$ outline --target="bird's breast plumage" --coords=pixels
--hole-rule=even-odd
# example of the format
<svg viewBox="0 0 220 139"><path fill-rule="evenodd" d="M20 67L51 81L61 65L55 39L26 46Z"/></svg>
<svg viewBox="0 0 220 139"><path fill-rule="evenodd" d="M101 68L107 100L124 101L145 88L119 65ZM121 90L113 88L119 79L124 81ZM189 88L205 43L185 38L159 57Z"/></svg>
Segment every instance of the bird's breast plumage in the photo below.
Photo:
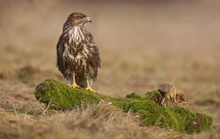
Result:
<svg viewBox="0 0 220 139"><path fill-rule="evenodd" d="M64 36L65 37L67 41L64 44L64 50L63 55L64 59L69 60L70 60L71 63L74 63L75 66L80 66L80 63L84 65L85 61L85 58L89 57L87 56L89 52L89 51L87 47L83 42L85 41L85 36L80 28L81 27L74 27L68 31Z"/></svg>

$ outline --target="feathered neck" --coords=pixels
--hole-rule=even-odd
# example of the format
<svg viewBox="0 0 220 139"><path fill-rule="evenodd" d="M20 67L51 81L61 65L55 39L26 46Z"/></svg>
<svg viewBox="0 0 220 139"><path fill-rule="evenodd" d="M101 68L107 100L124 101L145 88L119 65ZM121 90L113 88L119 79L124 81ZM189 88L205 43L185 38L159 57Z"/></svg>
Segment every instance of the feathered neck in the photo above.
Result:
<svg viewBox="0 0 220 139"><path fill-rule="evenodd" d="M85 37L83 33L83 30L85 30L85 27L82 25L75 26L70 23L71 22L66 22L63 26L63 33L66 37L66 35L70 37L68 37L69 39L69 43L71 43L75 42L77 44L85 39Z"/></svg>

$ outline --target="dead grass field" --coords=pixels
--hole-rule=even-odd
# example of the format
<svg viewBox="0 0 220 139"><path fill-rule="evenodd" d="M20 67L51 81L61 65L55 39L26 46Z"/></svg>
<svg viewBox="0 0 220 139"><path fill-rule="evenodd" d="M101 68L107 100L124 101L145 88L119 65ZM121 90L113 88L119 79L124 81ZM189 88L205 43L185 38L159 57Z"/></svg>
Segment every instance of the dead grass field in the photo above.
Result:
<svg viewBox="0 0 220 139"><path fill-rule="evenodd" d="M0 3L0 138L5 139L11 139L20 138L25 139L52 138L56 139L65 138L95 138L99 139L106 138L182 138L220 138L220 66L219 62L220 58L220 15L220 2L216 0L205 1L205 0L196 1L182 0L176 1L168 0L164 2L160 1L132 2L89 2L54 1L50 0L44 1L28 1L2 0ZM61 33L62 26L68 15L74 11L79 11L87 14L93 20L93 24L86 24L87 28L93 35L101 53L102 63L98 78L93 87L98 92L115 97L124 96L130 92L136 92L142 94L150 90L155 89L162 83L167 82L173 83L177 87L184 91L188 100L195 104L198 110L213 117L213 130L209 132L192 135L161 129L157 127L141 127L137 118L130 113L126 113L115 111L114 108L102 104L99 106L91 106L68 111L56 111L46 109L44 105L37 102L33 94L35 86L49 77L53 77L64 81L63 78L56 68L56 53L55 49L58 38ZM98 111L100 114L93 115L94 111Z"/></svg>

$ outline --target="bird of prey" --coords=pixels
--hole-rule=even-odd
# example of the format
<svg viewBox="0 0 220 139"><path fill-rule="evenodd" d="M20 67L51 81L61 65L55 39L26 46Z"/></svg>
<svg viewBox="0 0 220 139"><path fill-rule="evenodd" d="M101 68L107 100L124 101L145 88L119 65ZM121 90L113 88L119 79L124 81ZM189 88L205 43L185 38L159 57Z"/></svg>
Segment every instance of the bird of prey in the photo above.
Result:
<svg viewBox="0 0 220 139"><path fill-rule="evenodd" d="M87 30L85 26L84 25L88 22L92 22L90 18L86 15L85 14L76 12L77 13L71 13L68 17L63 26L63 31L60 37L59 38L56 49L57 51L57 64L58 70L62 73L68 84L75 88L82 87L91 92L96 92L91 88L93 81L97 78L98 72L98 68L102 67L101 66L101 62L99 50L95 43L92 35Z"/></svg>

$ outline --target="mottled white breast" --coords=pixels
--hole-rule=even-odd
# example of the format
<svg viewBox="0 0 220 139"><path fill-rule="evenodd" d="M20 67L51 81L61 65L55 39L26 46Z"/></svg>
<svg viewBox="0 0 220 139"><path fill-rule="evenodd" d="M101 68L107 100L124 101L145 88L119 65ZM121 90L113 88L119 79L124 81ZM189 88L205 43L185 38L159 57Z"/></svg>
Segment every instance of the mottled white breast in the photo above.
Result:
<svg viewBox="0 0 220 139"><path fill-rule="evenodd" d="M85 38L80 28L81 27L76 27L78 26L74 27L68 32L70 37L69 40L69 44L72 44L74 41L78 46L79 43L85 39Z"/></svg>
<svg viewBox="0 0 220 139"><path fill-rule="evenodd" d="M83 42L85 39L85 37L80 27L73 27L73 28L69 30L68 35L70 36L68 42L70 44L65 43L64 46L64 48L63 57L67 57L71 59L72 60L77 64L80 64L78 63L83 62L81 63L84 67L86 64L86 62L84 58L83 57L87 58L89 53L89 51L86 46ZM80 54L76 54L75 57L72 53L71 55L71 50L69 49L73 49L73 51L77 52L77 48L79 47L83 47L82 52L81 50Z"/></svg>

